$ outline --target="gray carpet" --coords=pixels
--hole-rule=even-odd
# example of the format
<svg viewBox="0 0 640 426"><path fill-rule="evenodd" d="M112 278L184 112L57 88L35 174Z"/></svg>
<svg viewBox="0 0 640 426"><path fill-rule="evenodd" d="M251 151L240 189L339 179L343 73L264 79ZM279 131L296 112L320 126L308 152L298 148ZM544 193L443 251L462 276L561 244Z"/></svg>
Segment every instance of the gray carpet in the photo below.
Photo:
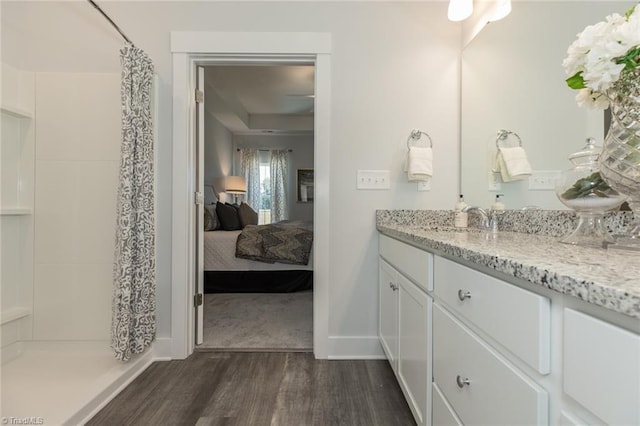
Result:
<svg viewBox="0 0 640 426"><path fill-rule="evenodd" d="M284 350L311 351L313 344L313 294L311 290L306 292L265 294L205 294L204 329L204 343L197 348L245 350Z"/></svg>

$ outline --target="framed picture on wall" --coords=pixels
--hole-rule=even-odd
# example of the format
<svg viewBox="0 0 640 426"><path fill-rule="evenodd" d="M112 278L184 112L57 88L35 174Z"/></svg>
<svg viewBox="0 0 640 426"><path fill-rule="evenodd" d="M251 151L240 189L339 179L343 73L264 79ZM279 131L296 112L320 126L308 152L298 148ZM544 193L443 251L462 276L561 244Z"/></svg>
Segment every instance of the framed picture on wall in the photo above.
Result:
<svg viewBox="0 0 640 426"><path fill-rule="evenodd" d="M314 196L314 169L297 169L297 201L302 203L306 203L313 202Z"/></svg>

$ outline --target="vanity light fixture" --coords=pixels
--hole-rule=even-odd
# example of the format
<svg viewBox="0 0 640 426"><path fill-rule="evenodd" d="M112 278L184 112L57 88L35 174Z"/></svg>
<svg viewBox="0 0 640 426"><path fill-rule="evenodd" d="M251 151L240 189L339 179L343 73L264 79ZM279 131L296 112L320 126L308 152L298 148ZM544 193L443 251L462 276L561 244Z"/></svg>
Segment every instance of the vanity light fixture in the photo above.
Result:
<svg viewBox="0 0 640 426"><path fill-rule="evenodd" d="M473 0L450 0L448 8L448 19L455 22L462 21L468 18L472 14L473 10Z"/></svg>
<svg viewBox="0 0 640 426"><path fill-rule="evenodd" d="M510 14L512 7L511 0L499 0L493 14L489 20L490 22L494 22L504 18Z"/></svg>

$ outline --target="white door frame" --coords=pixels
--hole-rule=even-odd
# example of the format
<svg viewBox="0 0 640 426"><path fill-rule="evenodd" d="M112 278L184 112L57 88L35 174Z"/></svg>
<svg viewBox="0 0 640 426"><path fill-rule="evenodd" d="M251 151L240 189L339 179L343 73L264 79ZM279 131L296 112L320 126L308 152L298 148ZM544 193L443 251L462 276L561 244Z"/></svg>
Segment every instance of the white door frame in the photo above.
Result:
<svg viewBox="0 0 640 426"><path fill-rule="evenodd" d="M196 268L195 255L195 212L194 195L195 189L193 160L195 149L195 102L194 98L196 69L196 64L208 64L255 62L306 62L315 64L314 185L314 267L313 329L314 356L319 359L328 359L329 331L328 323L329 297L330 157L330 82L331 35L327 33L259 33L231 32L198 32L180 31L171 33L171 45L173 68L173 113L172 230L171 323L172 359L184 359L194 351L195 310L192 303L194 294Z"/></svg>

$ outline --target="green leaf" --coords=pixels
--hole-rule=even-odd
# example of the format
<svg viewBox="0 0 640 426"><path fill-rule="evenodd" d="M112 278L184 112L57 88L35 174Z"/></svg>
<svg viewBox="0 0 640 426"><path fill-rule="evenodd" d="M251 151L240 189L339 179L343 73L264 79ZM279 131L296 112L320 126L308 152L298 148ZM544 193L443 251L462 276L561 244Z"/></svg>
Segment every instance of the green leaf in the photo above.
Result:
<svg viewBox="0 0 640 426"><path fill-rule="evenodd" d="M630 17L633 13L637 5L634 5L633 7L628 10L625 14L625 17L627 21L628 21Z"/></svg>
<svg viewBox="0 0 640 426"><path fill-rule="evenodd" d="M568 86L572 89L578 90L586 87L582 75L582 71L577 72L577 73L570 77L565 80Z"/></svg>
<svg viewBox="0 0 640 426"><path fill-rule="evenodd" d="M630 70L637 68L640 64L640 46L636 46L628 50L625 55L613 59L616 64L625 64L624 72Z"/></svg>

